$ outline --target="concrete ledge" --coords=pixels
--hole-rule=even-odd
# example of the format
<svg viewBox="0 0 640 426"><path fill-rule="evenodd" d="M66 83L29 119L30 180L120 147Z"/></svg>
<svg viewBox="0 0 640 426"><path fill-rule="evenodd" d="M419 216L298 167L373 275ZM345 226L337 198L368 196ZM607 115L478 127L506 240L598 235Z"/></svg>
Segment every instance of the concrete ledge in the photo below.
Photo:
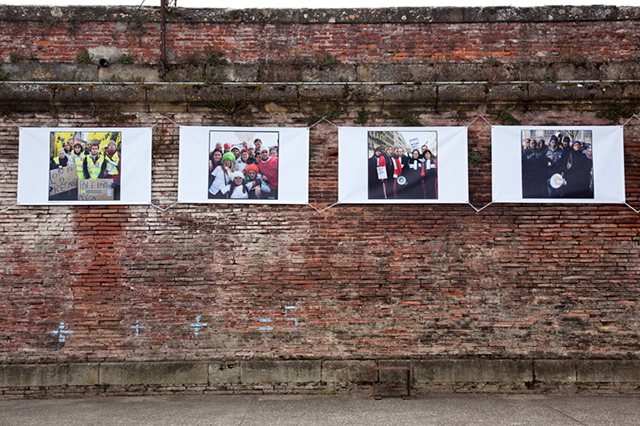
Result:
<svg viewBox="0 0 640 426"><path fill-rule="evenodd" d="M577 382L584 383L602 382L607 383L636 383L640 382L640 360L582 360L577 362Z"/></svg>
<svg viewBox="0 0 640 426"><path fill-rule="evenodd" d="M572 383L576 382L576 369L575 362L571 360L536 360L534 363L534 372L536 381L543 383Z"/></svg>
<svg viewBox="0 0 640 426"><path fill-rule="evenodd" d="M373 368L375 365L375 361L371 360L360 361L338 360L336 361L324 361L322 364L322 381L327 383L338 384L352 384L350 383L366 384L371 383Z"/></svg>
<svg viewBox="0 0 640 426"><path fill-rule="evenodd" d="M171 15L171 22L235 24L247 23L252 24L333 24L356 23L395 23L399 24L428 23L541 22L572 22L638 20L640 14L637 7L621 7L602 5L592 6L550 6L530 8L502 7L397 7L375 9L361 8L336 9L180 9L180 13ZM109 22L114 21L129 21L138 16L146 22L160 22L160 12L158 7L146 7L142 9L131 6L109 6L79 7L57 7L61 20ZM40 22L55 16L53 7L37 6L5 6L0 7L0 19L11 20L18 22L33 21Z"/></svg>
<svg viewBox="0 0 640 426"><path fill-rule="evenodd" d="M149 384L206 384L208 381L208 365L204 363L170 362L144 362L142 363L104 363L100 365L100 373L99 380L101 384L122 385Z"/></svg>
<svg viewBox="0 0 640 426"><path fill-rule="evenodd" d="M304 387L306 392L324 392L326 387L359 388L370 386L374 366L402 365L411 367L413 387L431 392L481 392L507 390L540 392L551 389L557 392L575 392L576 386L598 389L619 389L623 393L637 390L640 385L640 360L485 360L481 359L459 360L451 359L427 360L394 359L390 360L303 360L178 362L125 362L73 364L28 364L0 365L0 396L8 389L16 391L38 388L57 388L59 393L63 387L114 387L124 392L139 392L141 388L170 387L175 390L193 386L217 392L262 392L268 389L272 392L291 392ZM405 372L382 371L377 378L382 382L405 382Z"/></svg>
<svg viewBox="0 0 640 426"><path fill-rule="evenodd" d="M430 360L426 361L413 361L414 382L458 383L481 382L523 383L533 381L533 370L531 361L507 360Z"/></svg>
<svg viewBox="0 0 640 426"><path fill-rule="evenodd" d="M242 365L241 379L242 383L297 383L320 382L322 377L322 365L321 361L258 361L254 362L243 362Z"/></svg>
<svg viewBox="0 0 640 426"><path fill-rule="evenodd" d="M52 364L50 365L6 365L0 366L0 386L7 387L28 387L51 386L61 386L67 384L67 374L69 366L65 364L59 365Z"/></svg>

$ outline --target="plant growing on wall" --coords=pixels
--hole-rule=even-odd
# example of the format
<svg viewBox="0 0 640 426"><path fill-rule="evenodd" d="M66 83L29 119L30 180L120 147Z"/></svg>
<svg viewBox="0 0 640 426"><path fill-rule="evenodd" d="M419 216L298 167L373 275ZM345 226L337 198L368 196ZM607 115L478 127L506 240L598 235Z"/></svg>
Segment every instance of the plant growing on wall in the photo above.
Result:
<svg viewBox="0 0 640 426"><path fill-rule="evenodd" d="M400 121L404 126L411 127L419 127L423 125L418 119L419 113L415 112L405 111L397 111L394 107L389 107L386 109L390 112L384 115L384 118L389 119Z"/></svg>
<svg viewBox="0 0 640 426"><path fill-rule="evenodd" d="M597 112L596 117L601 118L607 118L614 124L618 123L621 118L630 118L637 113L637 109L632 109L629 105L616 102L605 109L601 111Z"/></svg>
<svg viewBox="0 0 640 426"><path fill-rule="evenodd" d="M0 81L8 81L10 80L10 76L0 65Z"/></svg>
<svg viewBox="0 0 640 426"><path fill-rule="evenodd" d="M511 113L515 108L515 107L508 108L510 109L499 111L497 114L497 120L504 125L520 125L521 121L515 118Z"/></svg>
<svg viewBox="0 0 640 426"><path fill-rule="evenodd" d="M85 65L87 65L91 63L91 58L89 53L87 49L85 47L78 55L76 59L78 63Z"/></svg>
<svg viewBox="0 0 640 426"><path fill-rule="evenodd" d="M238 115L244 113L248 109L248 105L246 101L236 99L232 96L223 96L218 99L210 103L214 108L222 111L231 118L232 122L236 123Z"/></svg>

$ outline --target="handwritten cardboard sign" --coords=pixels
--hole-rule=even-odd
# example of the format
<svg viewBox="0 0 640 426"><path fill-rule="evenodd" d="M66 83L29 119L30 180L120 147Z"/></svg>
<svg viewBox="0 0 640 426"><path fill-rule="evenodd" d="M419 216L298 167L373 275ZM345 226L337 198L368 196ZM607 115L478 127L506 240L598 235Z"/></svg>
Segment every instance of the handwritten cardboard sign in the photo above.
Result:
<svg viewBox="0 0 640 426"><path fill-rule="evenodd" d="M79 182L78 200L86 201L103 200L114 200L114 188L113 179L82 179L77 181Z"/></svg>
<svg viewBox="0 0 640 426"><path fill-rule="evenodd" d="M74 189L78 187L78 179L75 164L66 167L50 170L49 196L56 195Z"/></svg>

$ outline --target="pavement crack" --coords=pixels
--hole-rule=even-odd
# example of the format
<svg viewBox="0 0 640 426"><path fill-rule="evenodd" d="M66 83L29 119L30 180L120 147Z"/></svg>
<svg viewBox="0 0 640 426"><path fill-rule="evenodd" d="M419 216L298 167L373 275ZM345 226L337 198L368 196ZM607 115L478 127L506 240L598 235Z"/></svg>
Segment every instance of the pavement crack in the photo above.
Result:
<svg viewBox="0 0 640 426"><path fill-rule="evenodd" d="M543 404L547 407L559 413L568 418L573 420L579 424L585 426L587 426L587 424L582 422L568 414L554 407L547 404Z"/></svg>
<svg viewBox="0 0 640 426"><path fill-rule="evenodd" d="M245 410L245 411L241 420L239 424L239 426L243 426L242 425L248 412L252 402L255 399L253 398L254 397L250 398Z"/></svg>

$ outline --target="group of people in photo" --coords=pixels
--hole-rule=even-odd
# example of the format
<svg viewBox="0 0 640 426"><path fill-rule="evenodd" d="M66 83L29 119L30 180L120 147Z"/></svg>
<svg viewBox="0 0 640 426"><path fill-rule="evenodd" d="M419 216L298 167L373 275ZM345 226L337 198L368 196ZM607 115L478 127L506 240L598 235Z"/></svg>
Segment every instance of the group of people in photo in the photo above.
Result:
<svg viewBox="0 0 640 426"><path fill-rule="evenodd" d="M399 147L389 147L379 146L375 147L368 163L368 199L438 199L437 164L437 159L426 145L422 145L420 150L407 146L406 151Z"/></svg>
<svg viewBox="0 0 640 426"><path fill-rule="evenodd" d="M278 145L266 147L260 138L256 138L253 142L243 142L237 145L217 143L214 149L209 154L209 166L208 199L278 199Z"/></svg>
<svg viewBox="0 0 640 426"><path fill-rule="evenodd" d="M119 142L120 132L107 133L105 139L101 140L93 139L87 140L81 139L81 133L76 133L70 140L61 140L62 136L56 136L57 143L52 144L53 148L50 157L49 170L60 169L74 165L78 180L93 179L111 179L113 183L114 200L120 200L121 172L121 147ZM78 187L63 193L49 196L50 200L78 200ZM56 146L62 146L57 151L57 156L53 152Z"/></svg>
<svg viewBox="0 0 640 426"><path fill-rule="evenodd" d="M548 141L544 136L534 137L523 137L522 146L522 188L523 198L579 198L590 199L594 198L594 184L592 147L590 143L576 139L573 132L557 132L548 136Z"/></svg>

